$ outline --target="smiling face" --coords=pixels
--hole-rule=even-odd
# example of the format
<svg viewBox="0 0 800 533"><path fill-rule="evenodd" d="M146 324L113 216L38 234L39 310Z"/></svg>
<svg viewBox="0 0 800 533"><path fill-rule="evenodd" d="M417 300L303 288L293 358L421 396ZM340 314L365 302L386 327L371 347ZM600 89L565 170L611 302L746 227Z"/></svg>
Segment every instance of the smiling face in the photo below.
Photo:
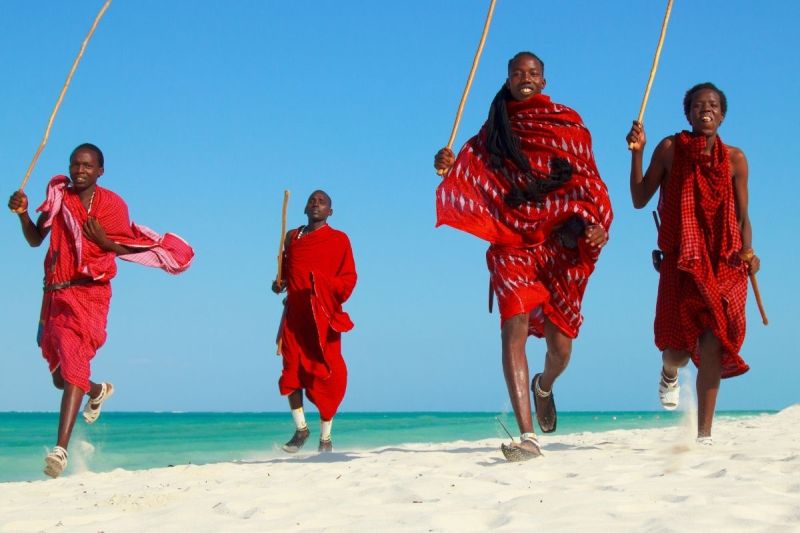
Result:
<svg viewBox="0 0 800 533"><path fill-rule="evenodd" d="M536 94L540 94L544 88L546 84L543 71L543 67L537 59L528 55L521 55L509 64L506 86L509 90L513 98L518 101L523 101Z"/></svg>
<svg viewBox="0 0 800 533"><path fill-rule="evenodd" d="M72 185L75 191L80 192L94 188L98 178L104 173L104 168L100 165L98 154L92 150L87 148L82 148L75 151L70 158L69 172Z"/></svg>
<svg viewBox="0 0 800 533"><path fill-rule="evenodd" d="M333 212L330 198L324 191L318 190L311 194L307 202L304 212L307 216L309 225L316 223L324 223Z"/></svg>
<svg viewBox="0 0 800 533"><path fill-rule="evenodd" d="M687 114L687 119L692 127L693 132L709 136L715 135L719 127L722 123L725 117L721 98L719 93L713 89L709 88L705 88L699 90L692 95Z"/></svg>

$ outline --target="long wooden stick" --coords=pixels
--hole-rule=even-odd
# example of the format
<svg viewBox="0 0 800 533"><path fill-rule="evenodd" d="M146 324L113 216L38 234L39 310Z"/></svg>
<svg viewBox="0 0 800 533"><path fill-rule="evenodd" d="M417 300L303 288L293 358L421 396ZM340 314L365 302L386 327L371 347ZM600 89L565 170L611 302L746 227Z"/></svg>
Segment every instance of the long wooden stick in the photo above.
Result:
<svg viewBox="0 0 800 533"><path fill-rule="evenodd" d="M44 135L22 180L19 189L21 191L25 188L34 167L48 140L49 136L55 117L58 112L67 89L88 44L100 20L109 6L112 0L107 0L98 13L89 31L84 39L61 90L55 105L50 115Z"/></svg>
<svg viewBox="0 0 800 533"><path fill-rule="evenodd" d="M659 39L650 72L640 109L637 121L641 124L643 120L644 113L657 69L664 40L671 12L673 0L668 0L668 3L665 15L663 20ZM628 147L630 151L633 149L634 143L629 143Z"/></svg>
<svg viewBox="0 0 800 533"><path fill-rule="evenodd" d="M761 297L758 284L754 273L751 273L749 276L758 307L762 320L763 325L768 325L768 321Z"/></svg>
<svg viewBox="0 0 800 533"><path fill-rule="evenodd" d="M764 325L768 325L768 320L764 309L757 281L754 273L750 272L749 276L758 307ZM742 261L749 264L755 255L752 249L748 247L748 249L740 252L739 256Z"/></svg>
<svg viewBox="0 0 800 533"><path fill-rule="evenodd" d="M281 232L277 260L277 268L276 281L279 287L283 286L282 273L283 254L285 241L287 221L287 211L290 194L290 190L284 190L284 196L282 210L282 217ZM279 328L276 352L277 355L281 355L282 341L281 333L282 329L282 325L285 318L285 309L284 309Z"/></svg>
<svg viewBox="0 0 800 533"><path fill-rule="evenodd" d="M494 11L496 0L491 0L489 8L479 44L473 60L469 75L460 102L447 146L448 149L452 149L465 105L482 53ZM444 172L442 169L436 172L441 176Z"/></svg>
<svg viewBox="0 0 800 533"><path fill-rule="evenodd" d="M276 280L280 286L282 283L282 262L284 245L285 241L287 220L287 210L290 194L290 190L284 190L284 196L282 210L282 218L281 233L279 242L279 246L277 258L277 269Z"/></svg>

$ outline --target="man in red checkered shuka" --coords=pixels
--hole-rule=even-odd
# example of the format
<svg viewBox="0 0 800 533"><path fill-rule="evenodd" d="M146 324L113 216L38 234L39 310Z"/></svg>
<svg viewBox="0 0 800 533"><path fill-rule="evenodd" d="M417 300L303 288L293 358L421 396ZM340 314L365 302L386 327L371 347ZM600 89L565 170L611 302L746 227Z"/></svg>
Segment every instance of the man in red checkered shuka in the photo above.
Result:
<svg viewBox="0 0 800 533"><path fill-rule="evenodd" d="M486 254L493 295L497 296L501 317L502 361L506 385L521 435L520 442L500 448L509 461L521 461L541 455L533 427L529 389L533 394L537 422L544 433L556 430L556 411L552 387L569 362L573 341L582 322L581 303L588 279L605 243L613 216L607 190L598 173L593 156L591 136L577 112L541 94L546 84L543 61L531 52L520 52L509 61L507 80L492 102L488 119L478 134L464 145L457 157L446 147L436 154L434 166L445 177L437 189L437 225L447 225L474 235L491 243ZM525 348L528 335L545 338L547 350L543 372L535 375L528 389L528 364Z"/></svg>
<svg viewBox="0 0 800 533"><path fill-rule="evenodd" d="M115 258L162 269L174 275L188 269L194 255L192 248L178 236L168 233L162 236L147 228L130 222L127 205L118 195L96 184L104 172L104 156L97 146L86 143L77 147L70 156L69 176L57 175L49 182L44 203L36 210L41 213L35 224L28 213L28 197L20 190L12 194L7 206L19 216L23 235L30 246L37 247L49 236L50 240L45 260L44 293L37 341L48 364L55 387L63 391L56 445L45 458L45 474L57 478L67 466L67 448L83 395L88 396L82 415L88 424L99 418L102 403L114 393L113 384L91 382L91 361L106 339L106 325L111 297L111 280L117 272Z"/></svg>
<svg viewBox="0 0 800 533"><path fill-rule="evenodd" d="M646 139L642 125L635 121L627 137L632 150L630 185L634 207L642 209L660 187L658 210L661 220L657 242L662 253L655 323L655 342L662 355L663 366L659 386L660 401L666 410L677 408L679 397L678 370L692 360L698 369L696 384L698 403L697 442L704 445L711 444L711 428L721 378L733 377L747 372L749 368L739 354L745 336L745 307L748 274L757 272L761 263L751 248L752 232L748 212L748 167L745 155L740 149L723 143L717 132L727 113L727 101L724 93L711 83L701 83L691 88L684 97L684 113L692 129L664 138L656 147L646 172L642 174L642 154Z"/></svg>

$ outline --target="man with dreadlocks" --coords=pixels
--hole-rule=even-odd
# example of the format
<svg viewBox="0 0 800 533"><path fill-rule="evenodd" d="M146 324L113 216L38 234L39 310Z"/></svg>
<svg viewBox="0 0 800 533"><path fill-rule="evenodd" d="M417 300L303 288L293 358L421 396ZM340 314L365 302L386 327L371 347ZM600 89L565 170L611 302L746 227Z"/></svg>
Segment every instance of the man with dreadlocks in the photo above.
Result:
<svg viewBox="0 0 800 533"><path fill-rule="evenodd" d="M660 275L655 320L655 343L662 352L663 363L659 385L659 397L664 408L671 411L677 407L679 398L678 369L686 365L691 357L698 370L696 384L698 400L698 444L711 445L711 427L721 378L733 377L747 372L749 368L739 354L745 336L745 307L748 272L756 273L761 263L751 248L752 233L748 212L748 167L745 155L741 149L723 144L717 132L727 113L727 101L724 93L711 83L701 83L688 90L683 101L684 113L692 129L666 137L656 146L646 173L642 174L642 154L647 139L641 123L634 122L627 138L632 154L630 177L630 187L634 208L643 208L660 187L658 207L661 221L657 240L662 254L658 268Z"/></svg>
<svg viewBox="0 0 800 533"><path fill-rule="evenodd" d="M606 241L613 216L607 190L600 177L593 158L590 133L575 110L553 102L541 92L546 85L543 62L532 52L520 52L509 61L507 80L492 102L488 119L478 134L466 143L457 157L446 147L436 154L434 166L446 175L437 190L437 226L445 224L490 242L486 255L492 293L497 296L500 309L503 371L521 437L519 443L500 447L508 461L520 461L541 455L533 428L528 382L528 364L525 347L528 335L545 338L547 350L543 372L535 375L531 383L537 420L543 433L556 430L556 411L552 386L569 362L573 342L582 322L580 308L587 281Z"/></svg>

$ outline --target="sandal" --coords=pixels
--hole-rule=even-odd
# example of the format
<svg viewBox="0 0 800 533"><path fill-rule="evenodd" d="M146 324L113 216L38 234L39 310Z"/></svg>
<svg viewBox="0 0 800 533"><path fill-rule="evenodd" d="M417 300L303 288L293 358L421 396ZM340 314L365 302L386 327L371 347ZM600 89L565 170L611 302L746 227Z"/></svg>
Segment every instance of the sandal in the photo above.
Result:
<svg viewBox="0 0 800 533"><path fill-rule="evenodd" d="M57 478L65 469L68 463L68 453L66 449L60 446L55 446L48 454L45 458L46 465L44 469L44 473L51 478Z"/></svg>
<svg viewBox="0 0 800 533"><path fill-rule="evenodd" d="M674 410L678 407L680 394L680 386L678 382L678 377L676 374L675 378L668 378L664 373L663 367L662 368L658 391L661 404L664 409L670 411Z"/></svg>
<svg viewBox="0 0 800 533"><path fill-rule="evenodd" d="M292 438L285 444L282 447L283 450L288 453L295 453L299 451L303 446L310 435L310 431L307 426L306 428L296 430Z"/></svg>
<svg viewBox="0 0 800 533"><path fill-rule="evenodd" d="M520 438L521 442L518 444L513 442L507 446L504 442L501 446L501 451L508 462L520 462L529 460L538 457L542 455L538 441L534 433L523 433ZM535 450L528 449L521 446L522 442L527 442L532 444Z"/></svg>
<svg viewBox="0 0 800 533"><path fill-rule="evenodd" d="M102 404L112 396L115 390L111 383L101 383L101 393L95 398L89 398L83 410L83 417L87 424L92 424L99 418Z"/></svg>
<svg viewBox="0 0 800 533"><path fill-rule="evenodd" d="M556 431L557 421L557 413L554 398L553 391L545 392L540 388L539 384L542 374L540 373L534 376L531 385L531 389L533 393L534 405L537 421L543 433L550 433Z"/></svg>
<svg viewBox="0 0 800 533"><path fill-rule="evenodd" d="M324 440L320 439L319 443L318 450L321 453L328 453L333 451L332 443L331 439Z"/></svg>

